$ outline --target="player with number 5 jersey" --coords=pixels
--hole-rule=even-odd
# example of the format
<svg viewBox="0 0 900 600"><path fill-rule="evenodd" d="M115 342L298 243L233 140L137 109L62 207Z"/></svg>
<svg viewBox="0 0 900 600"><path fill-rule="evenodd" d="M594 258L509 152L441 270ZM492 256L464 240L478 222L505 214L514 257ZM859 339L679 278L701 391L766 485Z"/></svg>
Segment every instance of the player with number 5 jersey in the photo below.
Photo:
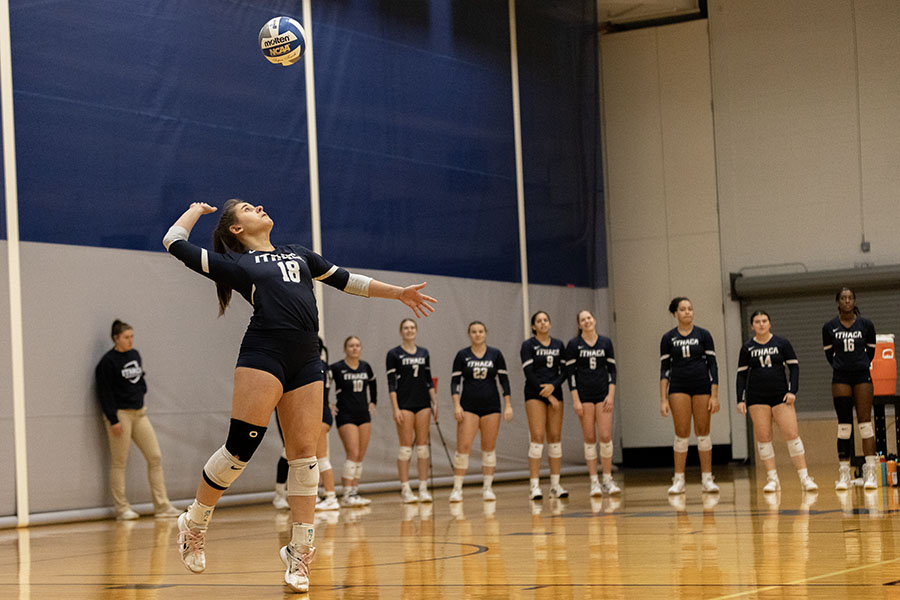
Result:
<svg viewBox="0 0 900 600"><path fill-rule="evenodd" d="M293 524L290 542L279 551L286 569L284 581L293 591L306 592L309 587L309 565L315 555L314 513L319 477L317 450L322 414L324 366L319 353L317 308L312 284L315 279L353 295L399 299L420 316L434 310L429 304L437 301L419 292L425 284L401 288L348 272L300 245L275 245L269 239L274 222L262 208L233 198L225 203L213 237L213 252L187 241L191 230L201 216L218 210L206 203L193 203L176 221L162 240L166 249L189 268L215 282L220 314L224 313L235 289L254 309L240 349L234 375L230 428L225 444L213 453L205 465L194 502L178 520L178 544L183 564L193 573L205 570L205 535L215 506L226 489L237 479L262 441L273 412L277 406L289 466L287 492Z"/></svg>

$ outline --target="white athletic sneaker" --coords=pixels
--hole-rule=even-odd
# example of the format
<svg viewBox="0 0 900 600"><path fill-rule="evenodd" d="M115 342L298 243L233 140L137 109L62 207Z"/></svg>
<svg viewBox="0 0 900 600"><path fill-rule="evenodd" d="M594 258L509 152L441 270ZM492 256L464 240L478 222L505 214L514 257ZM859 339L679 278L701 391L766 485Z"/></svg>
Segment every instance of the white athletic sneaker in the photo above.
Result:
<svg viewBox="0 0 900 600"><path fill-rule="evenodd" d="M530 488L529 496L531 500L543 500L543 495L541 490L540 485L535 485Z"/></svg>
<svg viewBox="0 0 900 600"><path fill-rule="evenodd" d="M717 493L720 491L719 486L715 483L713 478L711 477L702 481L702 493Z"/></svg>
<svg viewBox="0 0 900 600"><path fill-rule="evenodd" d="M482 492L482 496L484 501L496 501L496 496L491 487L484 487Z"/></svg>
<svg viewBox="0 0 900 600"><path fill-rule="evenodd" d="M200 529L194 529L190 528L188 513L186 512L180 515L177 521L179 532L177 539L182 562L188 570L195 573L199 573L205 570L205 531Z"/></svg>
<svg viewBox="0 0 900 600"><path fill-rule="evenodd" d="M121 521L125 521L139 519L140 515L130 507L126 507L126 508L122 510L117 512L117 520Z"/></svg>
<svg viewBox="0 0 900 600"><path fill-rule="evenodd" d="M280 510L289 509L290 507L287 497L287 491L282 492L276 491L274 495L272 503L275 508Z"/></svg>
<svg viewBox="0 0 900 600"><path fill-rule="evenodd" d="M763 488L764 493L773 493L778 491L781 489L779 477L775 476L776 477L768 477L766 483Z"/></svg>
<svg viewBox="0 0 900 600"><path fill-rule="evenodd" d="M603 496L603 485L598 481L592 483L590 489L590 496L594 497Z"/></svg>
<svg viewBox="0 0 900 600"><path fill-rule="evenodd" d="M453 503L457 503L462 502L463 498L463 493L461 488L453 488L449 497L449 502Z"/></svg>
<svg viewBox="0 0 900 600"><path fill-rule="evenodd" d="M835 484L835 489L839 491L845 491L850 488L851 482L850 467L839 467L839 480Z"/></svg>
<svg viewBox="0 0 900 600"><path fill-rule="evenodd" d="M818 486L815 482L815 481L808 475L800 480L801 488L804 492L814 492L818 490Z"/></svg>
<svg viewBox="0 0 900 600"><path fill-rule="evenodd" d="M295 555L293 550L288 546L281 547L280 555L286 568L284 579L285 583L294 591L303 593L308 591L309 587L309 565L314 559L316 552L314 547L308 552L302 555Z"/></svg>
<svg viewBox="0 0 900 600"><path fill-rule="evenodd" d="M612 495L621 494L622 491L620 487L616 484L614 480L610 480L601 484L603 488L604 493L608 495Z"/></svg>
<svg viewBox="0 0 900 600"><path fill-rule="evenodd" d="M408 504L415 503L419 501L418 497L413 493L409 487L404 487L400 490L402 502Z"/></svg>
<svg viewBox="0 0 900 600"><path fill-rule="evenodd" d="M568 498L568 491L559 484L555 486L551 486L550 491L550 497L560 499Z"/></svg>
<svg viewBox="0 0 900 600"><path fill-rule="evenodd" d="M170 504L167 507L154 513L154 518L175 518L179 516L183 511L179 510Z"/></svg>
<svg viewBox="0 0 900 600"><path fill-rule="evenodd" d="M426 488L419 487L419 491L418 500L421 503L428 503L433 502L433 498Z"/></svg>
<svg viewBox="0 0 900 600"><path fill-rule="evenodd" d="M876 470L867 464L863 466L864 490L874 490L878 488L878 484L876 476Z"/></svg>
<svg viewBox="0 0 900 600"><path fill-rule="evenodd" d="M354 491L350 496L355 497L360 506L367 506L371 504L371 499L360 496L358 492Z"/></svg>
<svg viewBox="0 0 900 600"><path fill-rule="evenodd" d="M340 509L340 504L336 497L337 496L326 496L326 497L317 502L315 506L315 511L332 511Z"/></svg>
<svg viewBox="0 0 900 600"><path fill-rule="evenodd" d="M681 494L685 493L685 479L682 477L673 477L673 482L672 486L668 490L668 494L671 495Z"/></svg>
<svg viewBox="0 0 900 600"><path fill-rule="evenodd" d="M340 501L340 505L343 507L359 507L364 506L359 496L355 496L351 494L343 495Z"/></svg>

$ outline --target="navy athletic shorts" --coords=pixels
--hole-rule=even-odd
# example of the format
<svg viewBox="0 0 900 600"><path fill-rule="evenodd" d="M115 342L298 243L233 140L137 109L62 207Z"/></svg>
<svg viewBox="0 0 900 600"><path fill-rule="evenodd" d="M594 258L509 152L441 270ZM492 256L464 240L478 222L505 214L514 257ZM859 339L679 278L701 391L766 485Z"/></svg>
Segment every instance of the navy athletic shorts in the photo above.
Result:
<svg viewBox="0 0 900 600"><path fill-rule="evenodd" d="M285 393L317 381L324 381L324 369L320 354L317 333L288 330L274 330L264 331L248 329L243 338L236 366L256 369L272 374L280 381Z"/></svg>
<svg viewBox="0 0 900 600"><path fill-rule="evenodd" d="M481 417L501 412L501 407L500 402L490 402L466 401L464 397L460 402L463 411L471 413Z"/></svg>
<svg viewBox="0 0 900 600"><path fill-rule="evenodd" d="M707 377L690 380L669 379L669 383L668 394L686 394L690 396L707 395L711 395L711 382Z"/></svg>
<svg viewBox="0 0 900 600"><path fill-rule="evenodd" d="M341 411L339 410L336 418L337 428L347 424L360 425L371 422L371 416L367 409L364 414L361 410L357 412Z"/></svg>
<svg viewBox="0 0 900 600"><path fill-rule="evenodd" d="M832 384L844 384L852 386L865 383L872 383L871 375L869 370L845 371L833 370Z"/></svg>

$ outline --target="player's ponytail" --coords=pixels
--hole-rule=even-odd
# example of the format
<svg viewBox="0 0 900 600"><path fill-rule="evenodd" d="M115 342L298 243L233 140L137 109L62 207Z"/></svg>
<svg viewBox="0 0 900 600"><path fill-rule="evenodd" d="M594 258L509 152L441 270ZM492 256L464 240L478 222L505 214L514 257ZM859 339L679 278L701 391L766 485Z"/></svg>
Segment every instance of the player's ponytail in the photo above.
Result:
<svg viewBox="0 0 900 600"><path fill-rule="evenodd" d="M133 329L130 325L118 319L115 319L112 325L111 330L111 337L115 342L115 338L120 335L124 332Z"/></svg>
<svg viewBox="0 0 900 600"><path fill-rule="evenodd" d="M243 201L236 199L229 199L225 203L217 226L213 233L213 250L218 253L226 254L229 250L238 253L243 253L246 249L230 229L237 221L234 208ZM219 308L219 316L223 315L230 302L232 294L232 287L217 280L215 283Z"/></svg>

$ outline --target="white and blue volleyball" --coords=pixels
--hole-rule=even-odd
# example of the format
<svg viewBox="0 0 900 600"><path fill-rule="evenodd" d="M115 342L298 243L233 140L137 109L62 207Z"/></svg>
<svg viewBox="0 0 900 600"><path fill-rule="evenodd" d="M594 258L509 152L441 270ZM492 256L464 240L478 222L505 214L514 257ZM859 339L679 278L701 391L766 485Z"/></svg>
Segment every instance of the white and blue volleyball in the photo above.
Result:
<svg viewBox="0 0 900 600"><path fill-rule="evenodd" d="M305 33L301 25L291 17L279 16L268 21L261 29L259 35L259 42L261 51L270 62L284 66L289 66L299 61L305 50Z"/></svg>

